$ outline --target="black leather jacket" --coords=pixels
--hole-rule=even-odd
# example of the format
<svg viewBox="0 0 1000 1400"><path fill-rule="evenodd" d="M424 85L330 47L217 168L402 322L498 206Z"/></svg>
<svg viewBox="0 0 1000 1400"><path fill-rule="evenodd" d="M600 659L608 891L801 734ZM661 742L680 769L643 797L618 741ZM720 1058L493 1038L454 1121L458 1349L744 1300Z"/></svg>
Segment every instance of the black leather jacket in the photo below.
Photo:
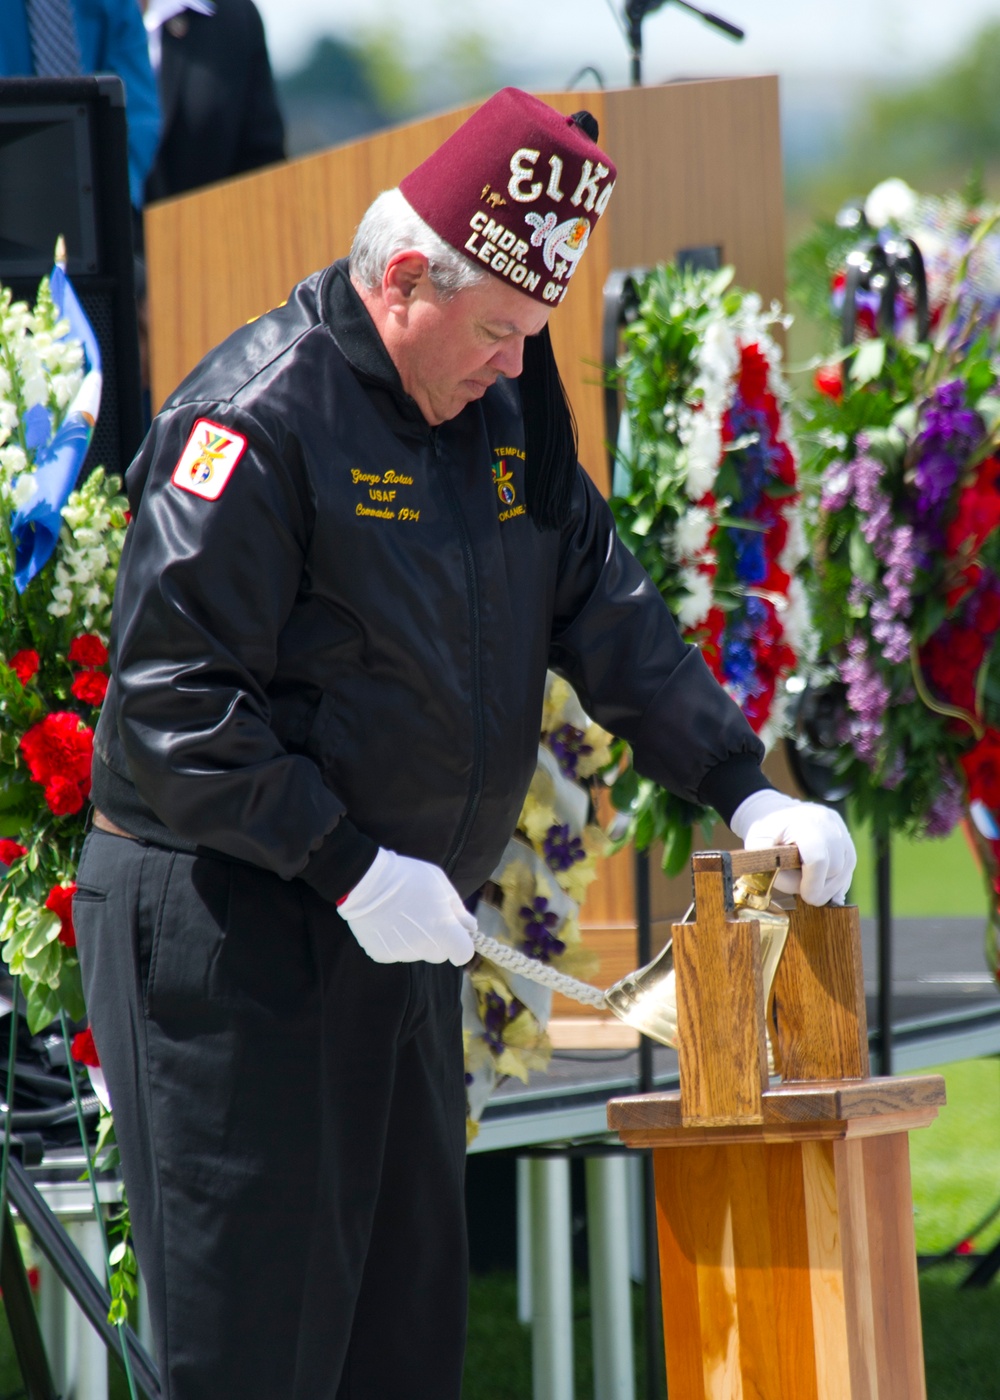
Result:
<svg viewBox="0 0 1000 1400"><path fill-rule="evenodd" d="M563 531L539 532L523 509L523 435L517 383L501 382L450 422L431 429L407 394L340 262L297 285L286 304L231 336L198 366L167 402L126 477L132 515L118 582L112 632L112 680L96 734L93 799L107 816L134 834L182 849L206 849L306 880L334 900L353 886L382 846L441 865L465 898L489 877L516 823L535 765L546 668L561 670L597 721L632 743L638 769L684 797L713 804L726 819L745 796L762 787L760 742L674 623L648 576L618 540L607 504L581 469ZM171 475L199 418L238 430L249 442L218 500L208 500L171 484Z"/></svg>

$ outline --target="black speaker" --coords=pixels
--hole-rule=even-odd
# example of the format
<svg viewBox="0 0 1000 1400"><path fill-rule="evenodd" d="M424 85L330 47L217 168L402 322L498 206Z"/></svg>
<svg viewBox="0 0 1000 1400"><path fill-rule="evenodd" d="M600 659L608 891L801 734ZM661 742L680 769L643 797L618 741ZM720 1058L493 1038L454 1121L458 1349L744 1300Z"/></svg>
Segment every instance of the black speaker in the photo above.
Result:
<svg viewBox="0 0 1000 1400"><path fill-rule="evenodd" d="M0 78L0 280L17 298L33 304L39 280L51 270L57 237L62 234L67 244L67 271L96 335L104 366L101 410L81 478L99 463L119 476L127 468L143 437L143 422L133 248L133 216L129 194L125 97L121 80L111 74L67 79Z"/></svg>

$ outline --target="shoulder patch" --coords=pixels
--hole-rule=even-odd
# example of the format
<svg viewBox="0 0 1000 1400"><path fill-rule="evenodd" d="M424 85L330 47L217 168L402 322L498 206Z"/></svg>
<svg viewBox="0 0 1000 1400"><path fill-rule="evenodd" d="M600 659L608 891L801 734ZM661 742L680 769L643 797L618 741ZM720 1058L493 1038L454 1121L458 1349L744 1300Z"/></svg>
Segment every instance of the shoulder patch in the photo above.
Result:
<svg viewBox="0 0 1000 1400"><path fill-rule="evenodd" d="M247 446L247 440L242 434L206 419L198 419L171 477L173 485L208 500L216 500L222 493Z"/></svg>

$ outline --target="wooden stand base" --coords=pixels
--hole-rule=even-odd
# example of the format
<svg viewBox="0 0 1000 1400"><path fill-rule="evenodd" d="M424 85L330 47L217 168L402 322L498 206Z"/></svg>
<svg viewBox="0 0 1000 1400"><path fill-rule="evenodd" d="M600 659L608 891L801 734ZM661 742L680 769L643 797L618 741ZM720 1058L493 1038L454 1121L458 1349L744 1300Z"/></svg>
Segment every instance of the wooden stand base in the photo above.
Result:
<svg viewBox="0 0 1000 1400"><path fill-rule="evenodd" d="M939 1075L915 1080L872 1079L784 1085L763 1094L763 1124L682 1127L680 1094L656 1094L611 1101L608 1122L630 1146L654 1148L665 1349L670 1400L923 1400L925 1393L907 1133L932 1121L945 1094Z"/></svg>

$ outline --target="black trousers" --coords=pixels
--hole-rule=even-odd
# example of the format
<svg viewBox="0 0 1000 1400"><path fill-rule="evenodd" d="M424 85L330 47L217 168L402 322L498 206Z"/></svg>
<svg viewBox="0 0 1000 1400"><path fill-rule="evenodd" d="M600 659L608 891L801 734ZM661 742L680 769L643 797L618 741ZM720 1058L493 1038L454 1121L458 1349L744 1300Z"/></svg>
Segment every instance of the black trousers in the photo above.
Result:
<svg viewBox="0 0 1000 1400"><path fill-rule="evenodd" d="M111 1094L138 1259L147 1287L165 1400L460 1400L467 1302L467 1254L464 1205L465 1109L459 970L447 964L374 964L333 909L306 886L242 864L193 856L95 831L86 838L73 911L91 1024Z"/></svg>

